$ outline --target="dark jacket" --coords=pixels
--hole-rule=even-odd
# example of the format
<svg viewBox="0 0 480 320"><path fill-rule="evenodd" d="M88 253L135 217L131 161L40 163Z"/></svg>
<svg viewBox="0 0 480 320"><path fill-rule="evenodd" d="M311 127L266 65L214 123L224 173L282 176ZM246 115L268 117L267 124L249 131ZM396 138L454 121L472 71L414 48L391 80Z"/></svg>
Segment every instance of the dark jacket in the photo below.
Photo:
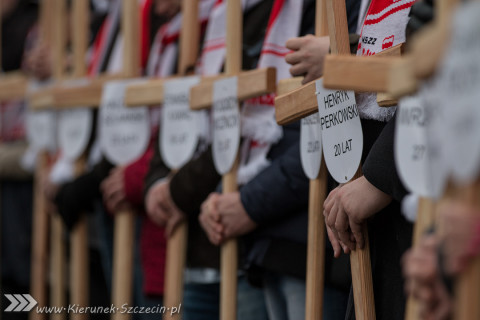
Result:
<svg viewBox="0 0 480 320"><path fill-rule="evenodd" d="M34 24L36 23L38 10L38 5L30 0L21 0L9 15L2 20L1 37L2 41L1 45L2 59L1 64L4 72L20 69L25 49L25 41L29 32Z"/></svg>
<svg viewBox="0 0 480 320"><path fill-rule="evenodd" d="M376 187L394 198L390 205L375 215L369 222L368 227L369 231L373 278L377 319L404 319L406 299L403 291L404 286L400 261L405 251L411 246L412 234L412 224L407 221L401 213L400 207L401 201L407 192L398 176L394 159L394 144L395 116L385 126L373 145L363 165L363 173L366 179Z"/></svg>

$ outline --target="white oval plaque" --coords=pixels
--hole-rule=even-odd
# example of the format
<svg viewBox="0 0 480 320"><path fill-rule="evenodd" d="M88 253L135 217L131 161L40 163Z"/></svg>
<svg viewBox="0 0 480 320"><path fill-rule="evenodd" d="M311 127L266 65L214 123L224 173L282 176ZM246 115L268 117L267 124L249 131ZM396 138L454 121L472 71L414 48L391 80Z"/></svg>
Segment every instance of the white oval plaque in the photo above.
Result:
<svg viewBox="0 0 480 320"><path fill-rule="evenodd" d="M52 111L36 111L34 112L29 112L27 119L27 137L30 145L32 145L35 149L39 150L43 150L54 151L56 148L57 127L56 126L56 112Z"/></svg>
<svg viewBox="0 0 480 320"><path fill-rule="evenodd" d="M301 120L300 141L300 149L302 166L307 177L312 180L317 178L320 170L322 155L322 136L320 124L320 117L318 112Z"/></svg>
<svg viewBox="0 0 480 320"><path fill-rule="evenodd" d="M144 107L127 108L124 104L125 86L139 81L128 81L120 81L110 82L105 85L103 91L99 117L100 139L100 143L101 149L108 160L116 165L123 165L128 164L139 158L145 151L148 146L151 131L148 116L148 109Z"/></svg>
<svg viewBox="0 0 480 320"><path fill-rule="evenodd" d="M340 183L345 183L352 179L360 165L363 147L363 134L359 115L353 91L329 90L324 88L322 79L316 81L317 98L320 118L320 122L322 133L322 142L325 161L330 173L335 180Z"/></svg>
<svg viewBox="0 0 480 320"><path fill-rule="evenodd" d="M90 139L93 122L93 111L89 109L74 109L70 110L66 110L59 113L59 145L64 156L68 159L73 161L80 157L85 150Z"/></svg>
<svg viewBox="0 0 480 320"><path fill-rule="evenodd" d="M237 97L237 78L233 77L215 81L213 91L213 143L212 147L214 164L218 173L222 175L230 171L233 165L238 152L240 137L240 115Z"/></svg>
<svg viewBox="0 0 480 320"><path fill-rule="evenodd" d="M396 121L394 151L395 161L399 176L407 189L412 192L420 195L426 197L432 196L432 191L429 182L428 171L429 157L427 154L427 146L426 127L428 119L425 109L421 100L417 96L407 97L401 99L397 110Z"/></svg>
<svg viewBox="0 0 480 320"><path fill-rule="evenodd" d="M480 169L480 112L479 108L480 94L480 66L479 62L480 46L480 21L477 17L480 13L480 4L471 4L463 6L457 11L452 29L452 41L439 70L437 74L441 84L437 93L441 98L441 106L444 110L447 122L446 126L449 151L447 155L454 179L460 183L472 182L478 178Z"/></svg>
<svg viewBox="0 0 480 320"><path fill-rule="evenodd" d="M165 99L163 103L160 133L160 151L165 164L172 169L177 169L182 167L194 154L198 141L197 115L195 111L191 111L189 105L189 98L190 88L199 83L199 77L190 77L181 79L169 81L164 84L164 95Z"/></svg>

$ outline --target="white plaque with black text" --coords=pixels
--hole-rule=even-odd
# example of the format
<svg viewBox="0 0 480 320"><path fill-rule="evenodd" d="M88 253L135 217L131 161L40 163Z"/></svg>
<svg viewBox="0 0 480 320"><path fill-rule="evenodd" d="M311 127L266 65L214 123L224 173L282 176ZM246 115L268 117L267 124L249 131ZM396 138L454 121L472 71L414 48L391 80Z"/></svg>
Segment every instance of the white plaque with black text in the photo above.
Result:
<svg viewBox="0 0 480 320"><path fill-rule="evenodd" d="M431 197L432 193L428 167L430 158L427 153L427 136L426 127L428 124L428 117L424 105L419 97L413 96L404 98L399 102L399 106L396 112L396 122L394 144L394 151L396 167L400 178L408 190L421 196L427 197Z"/></svg>
<svg viewBox="0 0 480 320"><path fill-rule="evenodd" d="M195 111L191 111L189 107L189 98L190 88L199 83L199 77L188 77L169 81L164 84L164 102L162 112L160 131L160 149L163 160L168 167L174 169L178 169L191 159L195 151L198 141L197 115Z"/></svg>
<svg viewBox="0 0 480 320"><path fill-rule="evenodd" d="M213 145L212 145L214 164L218 173L222 175L230 171L235 161L238 151L240 139L240 115L237 97L237 77L225 78L214 83L213 94Z"/></svg>
<svg viewBox="0 0 480 320"><path fill-rule="evenodd" d="M320 170L322 155L322 136L320 124L320 117L318 112L301 120L300 141L300 150L302 166L307 177L312 180L317 178Z"/></svg>
<svg viewBox="0 0 480 320"><path fill-rule="evenodd" d="M316 81L316 89L322 137L323 152L326 164L330 173L335 180L340 183L345 183L352 179L356 172L360 164L363 147L363 134L358 109L356 103L355 96L353 91L329 90L324 88L322 79Z"/></svg>
<svg viewBox="0 0 480 320"><path fill-rule="evenodd" d="M149 119L149 113L147 107L141 107L129 108L124 105L124 99L126 86L139 81L132 80L128 81L120 81L110 82L105 85L103 91L99 115L100 143L102 151L109 161L117 165L123 165L131 163L140 157L145 151L148 146L151 131Z"/></svg>
<svg viewBox="0 0 480 320"><path fill-rule="evenodd" d="M79 158L85 150L88 144L91 134L93 122L93 111L89 109L74 109L70 110L64 110L59 113L59 134L58 132L59 140L59 145L62 152L65 157L70 160L75 160Z"/></svg>

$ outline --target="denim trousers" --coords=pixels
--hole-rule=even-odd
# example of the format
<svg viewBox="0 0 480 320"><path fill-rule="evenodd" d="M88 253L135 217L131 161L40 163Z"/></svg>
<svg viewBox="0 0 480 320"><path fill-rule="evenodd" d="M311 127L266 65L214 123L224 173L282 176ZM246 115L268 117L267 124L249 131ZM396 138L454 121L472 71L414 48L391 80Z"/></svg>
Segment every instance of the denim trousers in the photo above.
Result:
<svg viewBox="0 0 480 320"><path fill-rule="evenodd" d="M268 272L264 277L264 292L267 309L270 320L305 320L305 308L306 286L305 281L291 277ZM344 320L345 314L348 301L348 292L344 292L325 285L324 292L323 320Z"/></svg>
<svg viewBox="0 0 480 320"><path fill-rule="evenodd" d="M219 314L220 300L220 285L218 282L205 284L193 283L186 284L184 288L184 298L182 308L183 315L182 320L218 320L220 316ZM237 320L268 320L263 291L253 287L246 281L245 277L241 276L238 279L237 302Z"/></svg>

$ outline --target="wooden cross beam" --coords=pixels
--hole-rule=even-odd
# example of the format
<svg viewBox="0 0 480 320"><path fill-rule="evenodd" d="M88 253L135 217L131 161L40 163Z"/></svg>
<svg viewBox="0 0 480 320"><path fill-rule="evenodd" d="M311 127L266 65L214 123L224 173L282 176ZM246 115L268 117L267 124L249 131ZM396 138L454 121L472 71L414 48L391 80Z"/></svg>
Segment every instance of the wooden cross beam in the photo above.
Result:
<svg viewBox="0 0 480 320"><path fill-rule="evenodd" d="M275 72L274 68L263 68L242 72L238 77L238 95L241 101L258 96L266 92L271 92L276 91L272 84L275 82ZM129 106L150 105L154 105L163 103L163 84L169 79L154 79L144 83L134 84L128 87L125 96L125 104ZM197 100L193 101L191 106L193 110L207 109L213 102L212 92L214 82L227 76L224 75L211 76L203 77L200 84L192 88L192 94Z"/></svg>
<svg viewBox="0 0 480 320"><path fill-rule="evenodd" d="M237 276L238 256L238 248L236 239L229 239L221 246L221 276L220 319L231 320L236 319ZM237 0L227 0L227 13L226 17L227 21L226 49L225 72L225 76L241 76L241 71L242 51L241 47L242 31L242 12L241 1ZM223 175L222 180L223 192L228 193L237 191L237 184L236 173L238 165L238 154L237 159L230 172ZM206 85L203 90L212 92L213 87L204 83L191 89L190 98L191 103L195 103L195 101L206 101L202 104L208 103L213 104L210 93L205 100L204 93L199 88ZM263 85L267 90L263 92L259 92L252 86L242 89L245 98L273 92L275 89L275 77L272 77L273 83ZM209 105L197 106L190 105L193 110L208 109ZM264 79L269 80L268 73L273 71L264 70L266 74ZM237 97L238 100L243 97ZM237 89L240 89L240 84Z"/></svg>
<svg viewBox="0 0 480 320"><path fill-rule="evenodd" d="M375 314L372 279L368 241L368 233L364 230L366 247L362 250L357 249L350 254L353 287L354 289L355 311L357 319L375 319ZM276 99L276 115L278 124L286 124L305 117L318 111L318 105L316 95L316 83L312 82L286 95L281 96ZM330 36L331 52L342 57L348 57L349 53L348 33L347 25L345 2L329 0L326 2L328 13L328 28ZM320 210L326 195L326 191L322 199L316 200L319 202ZM316 193L318 189L311 185ZM354 178L360 176L359 171ZM310 198L315 203L315 197ZM312 217L316 217L312 212Z"/></svg>
<svg viewBox="0 0 480 320"><path fill-rule="evenodd" d="M0 76L0 101L7 101L11 100L20 99L25 96L28 85L28 80L26 76L20 72L9 72Z"/></svg>
<svg viewBox="0 0 480 320"><path fill-rule="evenodd" d="M450 12L458 1L443 0L437 2L437 13L438 19L414 35L405 55L401 59L398 50L391 52L385 51L372 57L343 57L329 56L325 59L324 72L324 84L325 88L348 90L380 92L387 92L394 97L399 97L416 92L420 81L431 76L439 63L441 59L450 35ZM387 59L372 59L380 55L389 57Z"/></svg>
<svg viewBox="0 0 480 320"><path fill-rule="evenodd" d="M287 94L277 97L275 104L276 104L276 121L281 125L285 125L295 121L298 117L293 117L295 111L300 119L318 111L318 106L315 94L316 90L315 86L315 82L311 82ZM401 46L396 46L378 54L374 57L381 57L400 54ZM335 54L331 56L327 56L326 60L331 58L340 59L346 61L350 61L350 59L363 59L363 57L351 57L347 55L336 56ZM324 66L324 82L325 78L326 65ZM385 62L378 62L379 65ZM370 63L373 59L369 59Z"/></svg>
<svg viewBox="0 0 480 320"><path fill-rule="evenodd" d="M31 107L35 109L62 108L88 107L97 108L100 103L104 84L110 81L119 80L126 78L122 73L117 74L105 74L88 80L88 84L70 87L66 87L61 84L57 84L39 91L31 93L28 98Z"/></svg>

